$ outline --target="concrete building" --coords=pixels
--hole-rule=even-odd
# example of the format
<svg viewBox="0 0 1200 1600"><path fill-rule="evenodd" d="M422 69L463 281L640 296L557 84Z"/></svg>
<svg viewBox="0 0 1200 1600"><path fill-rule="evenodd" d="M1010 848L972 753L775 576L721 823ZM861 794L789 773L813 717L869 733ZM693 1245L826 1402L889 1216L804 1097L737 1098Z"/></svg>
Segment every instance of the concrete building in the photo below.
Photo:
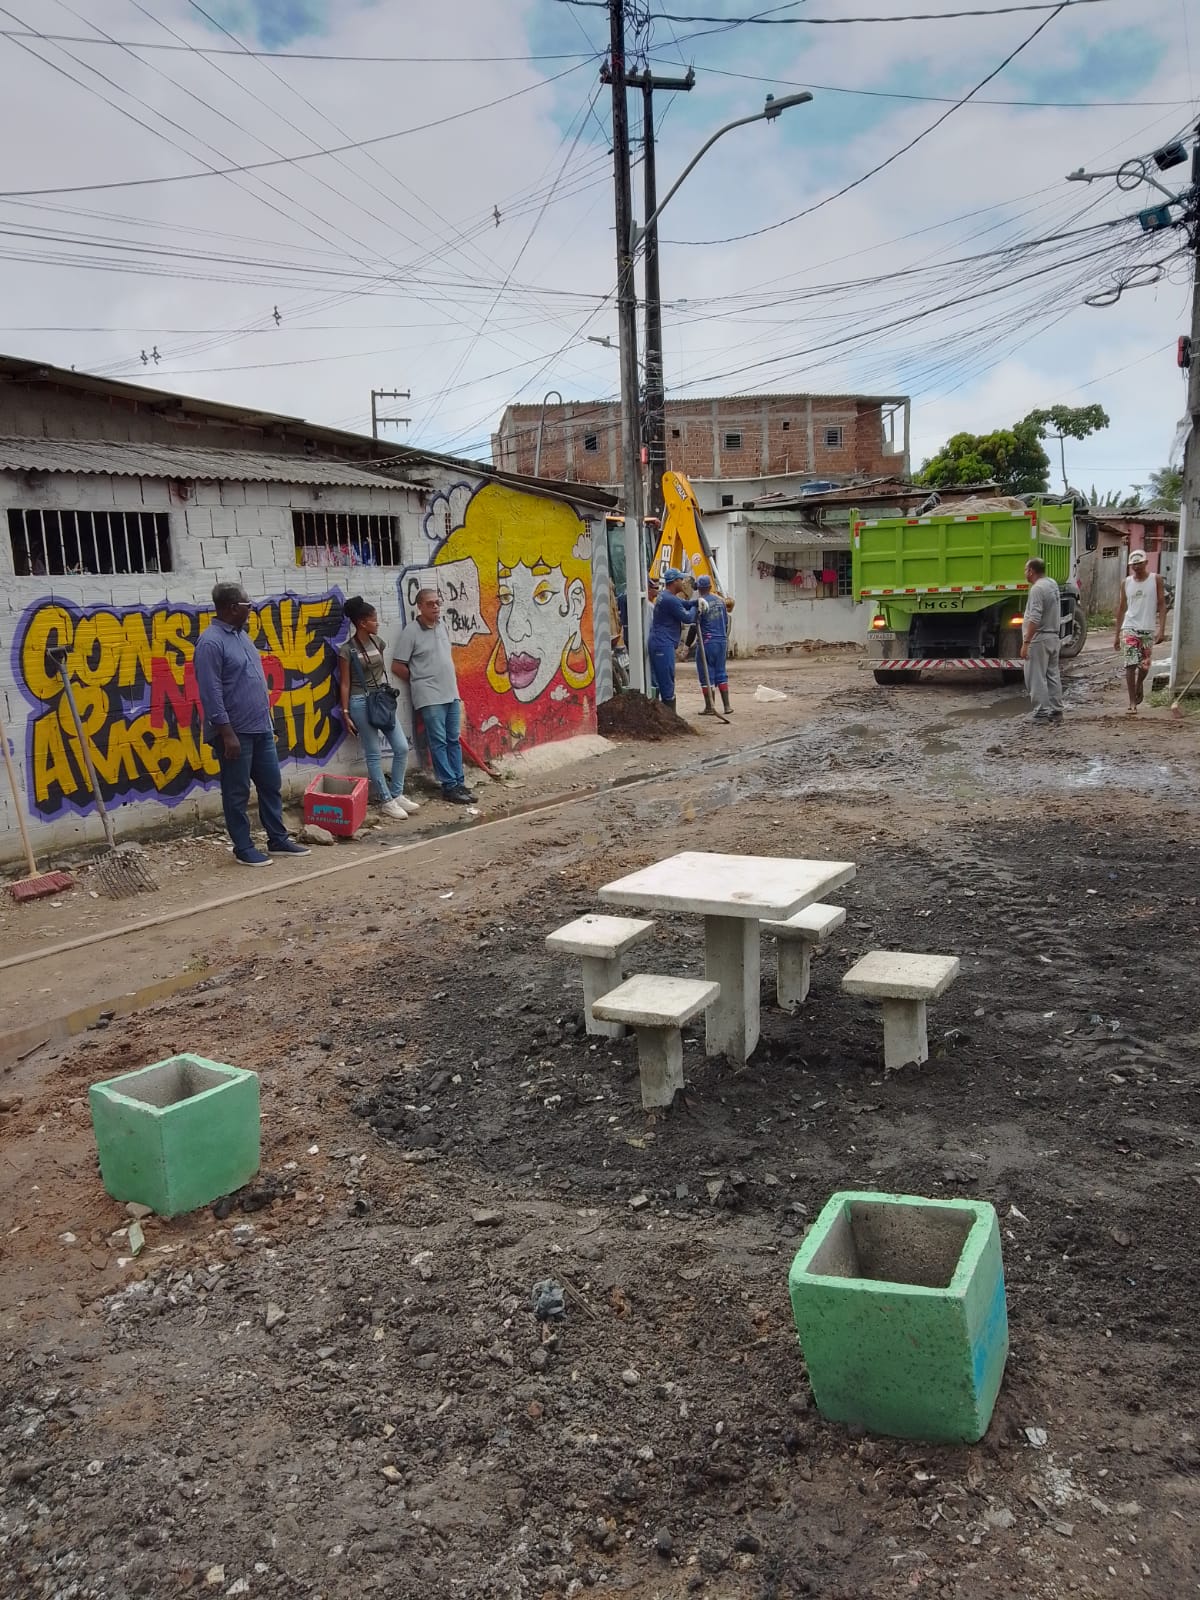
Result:
<svg viewBox="0 0 1200 1600"><path fill-rule="evenodd" d="M1174 586L1179 537L1180 516L1178 512L1108 510L1094 507L1082 521L1086 537L1077 543L1077 564L1076 573L1085 609L1092 615L1115 612L1119 599L1121 582L1127 574L1129 554L1134 550L1146 550L1150 571L1161 574L1169 588Z"/></svg>
<svg viewBox="0 0 1200 1600"><path fill-rule="evenodd" d="M79 744L47 647L64 645L98 781L121 834L219 810L215 760L202 739L192 657L196 641L210 620L213 582L239 579L256 602L250 632L265 657L286 784L294 793L322 770L362 771L358 747L341 726L335 664L345 596L359 592L377 607L387 641L408 617L417 588L434 583L445 595L470 748L486 758L595 730L595 703L611 694L611 644L604 515L612 499L593 489L539 484L474 463L407 449L303 422L0 357L0 632L0 700L36 849L102 838ZM0 820L8 859L20 850L12 796L0 794ZM534 604L534 583L561 585L561 605Z"/></svg>
<svg viewBox="0 0 1200 1600"><path fill-rule="evenodd" d="M783 395L765 394L689 400L668 399L666 406L667 470L681 471L692 480L761 480L797 474L838 482L887 474L908 475L910 403L907 397ZM599 485L618 492L622 482L620 455L620 407L616 401L582 401L551 405L508 406L492 439L493 462L498 468L570 481Z"/></svg>

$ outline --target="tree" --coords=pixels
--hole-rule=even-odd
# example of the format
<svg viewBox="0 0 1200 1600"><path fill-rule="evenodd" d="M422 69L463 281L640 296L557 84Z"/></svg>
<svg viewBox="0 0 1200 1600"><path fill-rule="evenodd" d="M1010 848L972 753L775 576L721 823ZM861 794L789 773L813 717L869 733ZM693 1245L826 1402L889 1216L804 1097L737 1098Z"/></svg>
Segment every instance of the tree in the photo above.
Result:
<svg viewBox="0 0 1200 1600"><path fill-rule="evenodd" d="M1146 510L1179 512L1181 506L1183 483L1183 470L1169 466L1151 473L1149 481L1145 484L1135 486L1138 492L1140 505Z"/></svg>
<svg viewBox="0 0 1200 1600"><path fill-rule="evenodd" d="M1109 426L1110 418L1099 404L1075 408L1060 405L1030 412L1021 425L1035 428L1039 439L1055 439L1059 441L1064 493L1069 492L1065 458L1065 439L1070 438L1081 440Z"/></svg>
<svg viewBox="0 0 1200 1600"><path fill-rule="evenodd" d="M1017 495L1044 492L1048 485L1049 459L1034 430L1020 425L981 436L965 433L955 434L938 453L923 464L917 480L933 489L994 481L1003 493Z"/></svg>
<svg viewBox="0 0 1200 1600"><path fill-rule="evenodd" d="M1108 425L1109 417L1098 404L1079 408L1060 406L1034 411L1008 429L980 436L965 433L954 435L938 453L924 463L917 481L938 488L994 480L1004 493L1019 495L1043 493L1048 489L1050 461L1041 441L1049 436L1061 442L1068 437L1082 439Z"/></svg>

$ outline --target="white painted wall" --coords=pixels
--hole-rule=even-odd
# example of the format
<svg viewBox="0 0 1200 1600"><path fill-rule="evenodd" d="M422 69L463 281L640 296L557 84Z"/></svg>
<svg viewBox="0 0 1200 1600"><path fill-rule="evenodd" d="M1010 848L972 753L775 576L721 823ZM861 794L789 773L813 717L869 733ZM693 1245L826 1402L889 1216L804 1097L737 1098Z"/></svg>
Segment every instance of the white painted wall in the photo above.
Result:
<svg viewBox="0 0 1200 1600"><path fill-rule="evenodd" d="M754 535L741 514L726 513L725 518L713 520L728 553L728 585L735 602L730 648L735 656L752 656L756 651L810 642L864 644L868 641L871 607L855 604L849 599L780 598L774 578L759 578L756 563L772 559L776 551Z"/></svg>
<svg viewBox="0 0 1200 1600"><path fill-rule="evenodd" d="M355 487L240 483L195 483L188 500L180 501L168 480L86 474L40 474L32 487L20 473L0 472L0 704L36 853L103 841L103 827L95 811L45 820L29 815L26 767L26 730L34 708L19 684L13 647L22 615L32 603L56 597L80 607L150 607L164 602L209 608L215 581L240 580L252 597L321 595L336 587L346 594L362 594L380 612L382 637L388 645L399 627L398 567L297 567L292 522L293 510L394 516L399 519L402 566L426 565L433 547L421 527L431 491L403 484ZM171 517L172 572L123 576L16 576L6 514L10 507L32 510L76 509L165 512ZM187 826L202 816L220 815L219 791L197 788L168 807L161 798L134 799L109 806L118 835L130 836L166 826ZM22 853L9 785L0 777L0 860L13 861ZM320 768L310 761L284 761L285 791L297 796ZM611 647L606 610L598 604L594 616L596 658L607 675ZM332 759L337 771L366 773L356 741L346 740ZM434 493L462 482L461 475L430 470ZM402 701L401 715L411 732L411 712ZM607 570L595 589L607 593Z"/></svg>

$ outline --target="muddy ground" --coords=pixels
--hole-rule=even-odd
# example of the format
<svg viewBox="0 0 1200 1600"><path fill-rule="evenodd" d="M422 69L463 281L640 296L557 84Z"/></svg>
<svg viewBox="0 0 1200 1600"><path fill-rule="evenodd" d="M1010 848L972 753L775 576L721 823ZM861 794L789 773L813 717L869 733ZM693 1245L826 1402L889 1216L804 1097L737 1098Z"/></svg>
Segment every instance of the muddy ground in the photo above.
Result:
<svg viewBox="0 0 1200 1600"><path fill-rule="evenodd" d="M184 987L167 999L34 1050L1 1078L0 1198L0 1595L104 1600L208 1594L504 1600L570 1593L761 1600L1108 1596L1200 1594L1195 1239L1200 1221L1196 951L1200 906L1196 725L1158 713L1127 723L1109 657L1092 652L1076 666L1066 728L1029 728L1016 695L976 685L881 691L845 660L752 664L735 672L735 727L646 748L627 744L556 781L578 803L444 834L430 815L420 848L110 944L0 974L0 1016L28 1027L117 995L146 973ZM980 1446L952 1449L855 1436L816 1414L791 1325L785 1277L805 1227L833 1190L850 1186L992 1200L1001 1217L1013 1349L993 1424ZM633 1046L584 1036L576 974L542 947L548 930L590 908L605 880L685 847L854 859L847 922L818 961L805 1013L789 1019L773 1005L773 952L764 944L762 1043L746 1070L704 1057L701 1029L685 1034L686 1094L668 1114L641 1111ZM146 1250L131 1256L124 1208L102 1194L87 1122L86 1085L187 1047L261 1072L264 1172L243 1210L146 1223ZM868 947L957 952L963 977L930 1011L931 1061L884 1080L877 1013L840 993L839 974ZM703 965L699 921L665 916L635 967L693 974ZM531 1286L550 1277L565 1288L567 1315L546 1347L530 1309ZM752 707L758 680L789 691L785 704ZM196 899L227 869L209 845Z"/></svg>

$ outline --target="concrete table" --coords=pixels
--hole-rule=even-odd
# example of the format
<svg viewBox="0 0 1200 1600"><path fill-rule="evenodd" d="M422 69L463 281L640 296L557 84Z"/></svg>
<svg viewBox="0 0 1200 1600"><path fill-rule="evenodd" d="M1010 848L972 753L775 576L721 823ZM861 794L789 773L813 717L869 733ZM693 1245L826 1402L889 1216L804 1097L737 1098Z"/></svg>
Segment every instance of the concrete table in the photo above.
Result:
<svg viewBox="0 0 1200 1600"><path fill-rule="evenodd" d="M720 986L720 996L707 1012L706 1047L708 1055L725 1054L741 1064L747 1061L759 1039L760 920L784 920L855 878L856 866L846 862L719 854L689 850L601 887L598 898L610 904L703 915L706 941L705 975Z"/></svg>

